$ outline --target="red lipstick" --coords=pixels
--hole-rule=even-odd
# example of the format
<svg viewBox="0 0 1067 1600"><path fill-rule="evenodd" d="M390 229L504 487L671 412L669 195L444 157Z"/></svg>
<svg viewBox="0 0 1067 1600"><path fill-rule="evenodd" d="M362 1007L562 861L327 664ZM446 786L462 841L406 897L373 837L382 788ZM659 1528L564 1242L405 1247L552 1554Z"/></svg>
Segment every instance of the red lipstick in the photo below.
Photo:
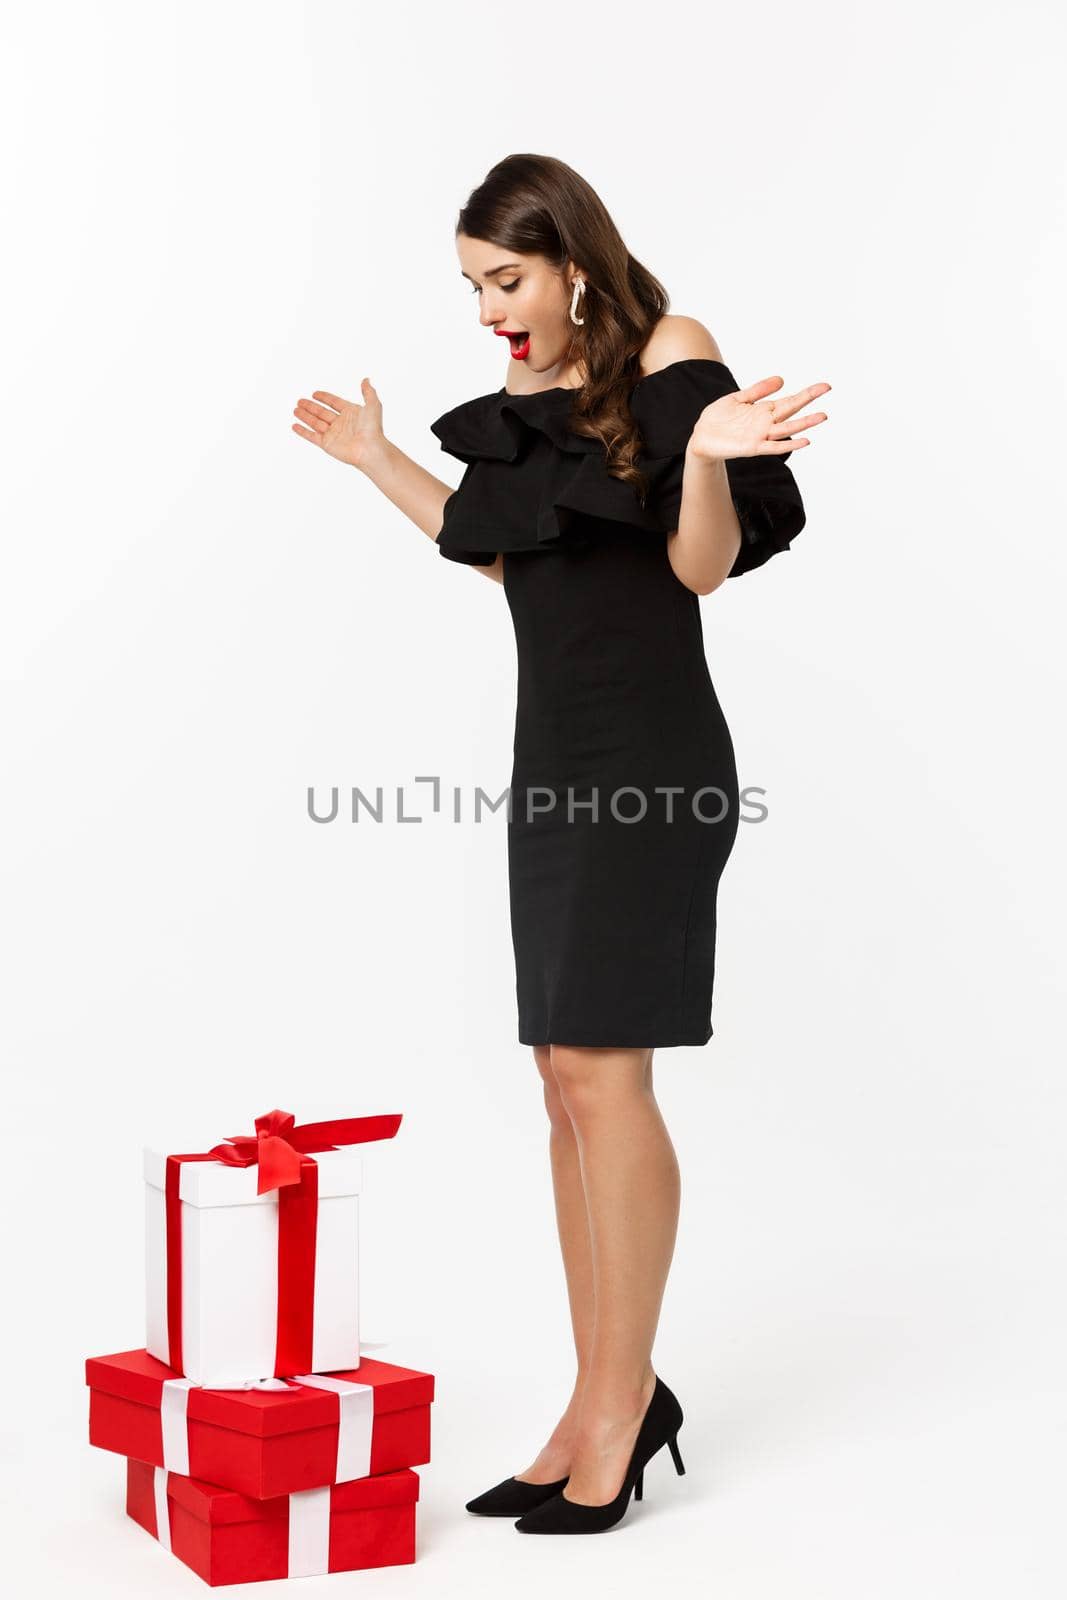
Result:
<svg viewBox="0 0 1067 1600"><path fill-rule="evenodd" d="M504 329L495 329L495 333L500 336L509 338L511 345L511 354L514 359L519 360L525 359L529 353L530 343L530 334L524 331L517 332Z"/></svg>

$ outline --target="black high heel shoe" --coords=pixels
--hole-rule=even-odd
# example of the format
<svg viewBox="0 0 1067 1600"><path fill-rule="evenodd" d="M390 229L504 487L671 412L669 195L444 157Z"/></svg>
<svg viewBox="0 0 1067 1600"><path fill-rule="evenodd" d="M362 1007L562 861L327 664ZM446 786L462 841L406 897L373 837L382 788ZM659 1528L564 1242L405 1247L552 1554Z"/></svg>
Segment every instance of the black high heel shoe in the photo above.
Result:
<svg viewBox="0 0 1067 1600"><path fill-rule="evenodd" d="M569 1500L561 1491L523 1515L514 1525L518 1530L530 1533L555 1533L578 1534L604 1531L620 1521L628 1507L631 1491L637 1500L643 1499L643 1472L648 1462L665 1444L669 1446L677 1474L685 1472L677 1442L677 1434L683 1419L682 1408L671 1390L657 1376L655 1388L642 1422L621 1488L613 1500L601 1505L589 1505Z"/></svg>
<svg viewBox="0 0 1067 1600"><path fill-rule="evenodd" d="M482 1515L493 1516L514 1516L534 1509L560 1492L570 1477L543 1484L536 1484L514 1477L510 1477L466 1503L466 1510Z"/></svg>

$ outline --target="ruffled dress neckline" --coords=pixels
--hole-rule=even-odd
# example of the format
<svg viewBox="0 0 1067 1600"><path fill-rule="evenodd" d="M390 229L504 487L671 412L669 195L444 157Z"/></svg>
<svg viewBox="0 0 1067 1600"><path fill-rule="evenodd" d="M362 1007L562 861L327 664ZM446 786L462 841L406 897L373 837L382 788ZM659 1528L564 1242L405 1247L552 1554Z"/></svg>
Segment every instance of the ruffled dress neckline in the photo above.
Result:
<svg viewBox="0 0 1067 1600"><path fill-rule="evenodd" d="M443 557L473 564L490 565L498 553L535 550L587 539L593 523L601 530L620 525L659 537L677 528L686 448L699 414L708 404L740 387L724 363L706 357L681 360L639 378L630 392L630 408L643 442L637 463L648 487L643 505L633 485L609 473L605 448L599 439L573 432L570 425L572 386L513 394L504 387L459 404L430 425L443 450L465 463L468 469L456 491L446 501L437 545ZM805 521L799 492L783 456L744 457L726 463L745 540L732 574L747 570L788 545Z"/></svg>

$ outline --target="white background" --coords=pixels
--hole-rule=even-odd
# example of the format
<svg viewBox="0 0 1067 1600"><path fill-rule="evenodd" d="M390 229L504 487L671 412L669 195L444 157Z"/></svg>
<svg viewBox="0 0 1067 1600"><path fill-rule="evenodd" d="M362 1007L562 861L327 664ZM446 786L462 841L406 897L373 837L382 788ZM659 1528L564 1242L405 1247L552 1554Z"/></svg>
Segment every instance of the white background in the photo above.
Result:
<svg viewBox="0 0 1067 1600"><path fill-rule="evenodd" d="M363 1227L364 1334L389 1358L436 1374L433 1461L422 1470L416 1565L307 1583L309 1593L583 1595L590 1587L781 1600L1061 1594L1064 1420L1063 991L1059 975L1064 583L1062 24L1052 4L732 5L371 6L183 3L26 7L3 22L4 290L3 826L5 1131L5 1562L21 1593L199 1593L199 1581L123 1517L123 1462L87 1446L83 1358L143 1343L140 1144L203 1149L278 1104L303 1119L402 1110L400 1136L368 1152ZM739 381L832 382L827 421L793 462L809 521L790 553L702 601L709 664L735 740L742 783L766 788L769 820L743 827L721 887L714 1040L656 1054L657 1090L683 1166L683 1218L654 1361L683 1402L685 1478L657 1457L645 1494L608 1540L530 1540L463 1511L464 1500L531 1461L570 1393L572 1354L552 1207L540 1081L516 1030L503 811L477 826L432 813L416 775L498 796L510 778L515 681L514 637L500 586L449 562L366 481L289 431L299 396L376 383L392 440L453 485L462 471L427 430L444 409L504 384L507 354L479 324L452 245L456 211L495 161L513 150L556 154L591 181L678 311L706 323ZM309 821L310 786L403 789L416 825Z"/></svg>

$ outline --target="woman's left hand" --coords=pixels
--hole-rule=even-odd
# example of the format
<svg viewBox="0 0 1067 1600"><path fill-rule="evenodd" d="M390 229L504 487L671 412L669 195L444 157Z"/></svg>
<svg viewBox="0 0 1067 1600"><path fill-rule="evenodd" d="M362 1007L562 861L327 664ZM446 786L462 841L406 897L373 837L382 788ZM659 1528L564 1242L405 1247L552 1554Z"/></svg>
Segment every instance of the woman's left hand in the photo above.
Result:
<svg viewBox="0 0 1067 1600"><path fill-rule="evenodd" d="M832 388L829 383L815 383L794 394L771 400L764 398L783 386L784 379L775 375L713 401L701 412L690 438L686 453L701 460L727 460L741 457L784 454L810 444L809 438L797 436L800 432L827 420L826 413L814 412L794 418L795 412Z"/></svg>

